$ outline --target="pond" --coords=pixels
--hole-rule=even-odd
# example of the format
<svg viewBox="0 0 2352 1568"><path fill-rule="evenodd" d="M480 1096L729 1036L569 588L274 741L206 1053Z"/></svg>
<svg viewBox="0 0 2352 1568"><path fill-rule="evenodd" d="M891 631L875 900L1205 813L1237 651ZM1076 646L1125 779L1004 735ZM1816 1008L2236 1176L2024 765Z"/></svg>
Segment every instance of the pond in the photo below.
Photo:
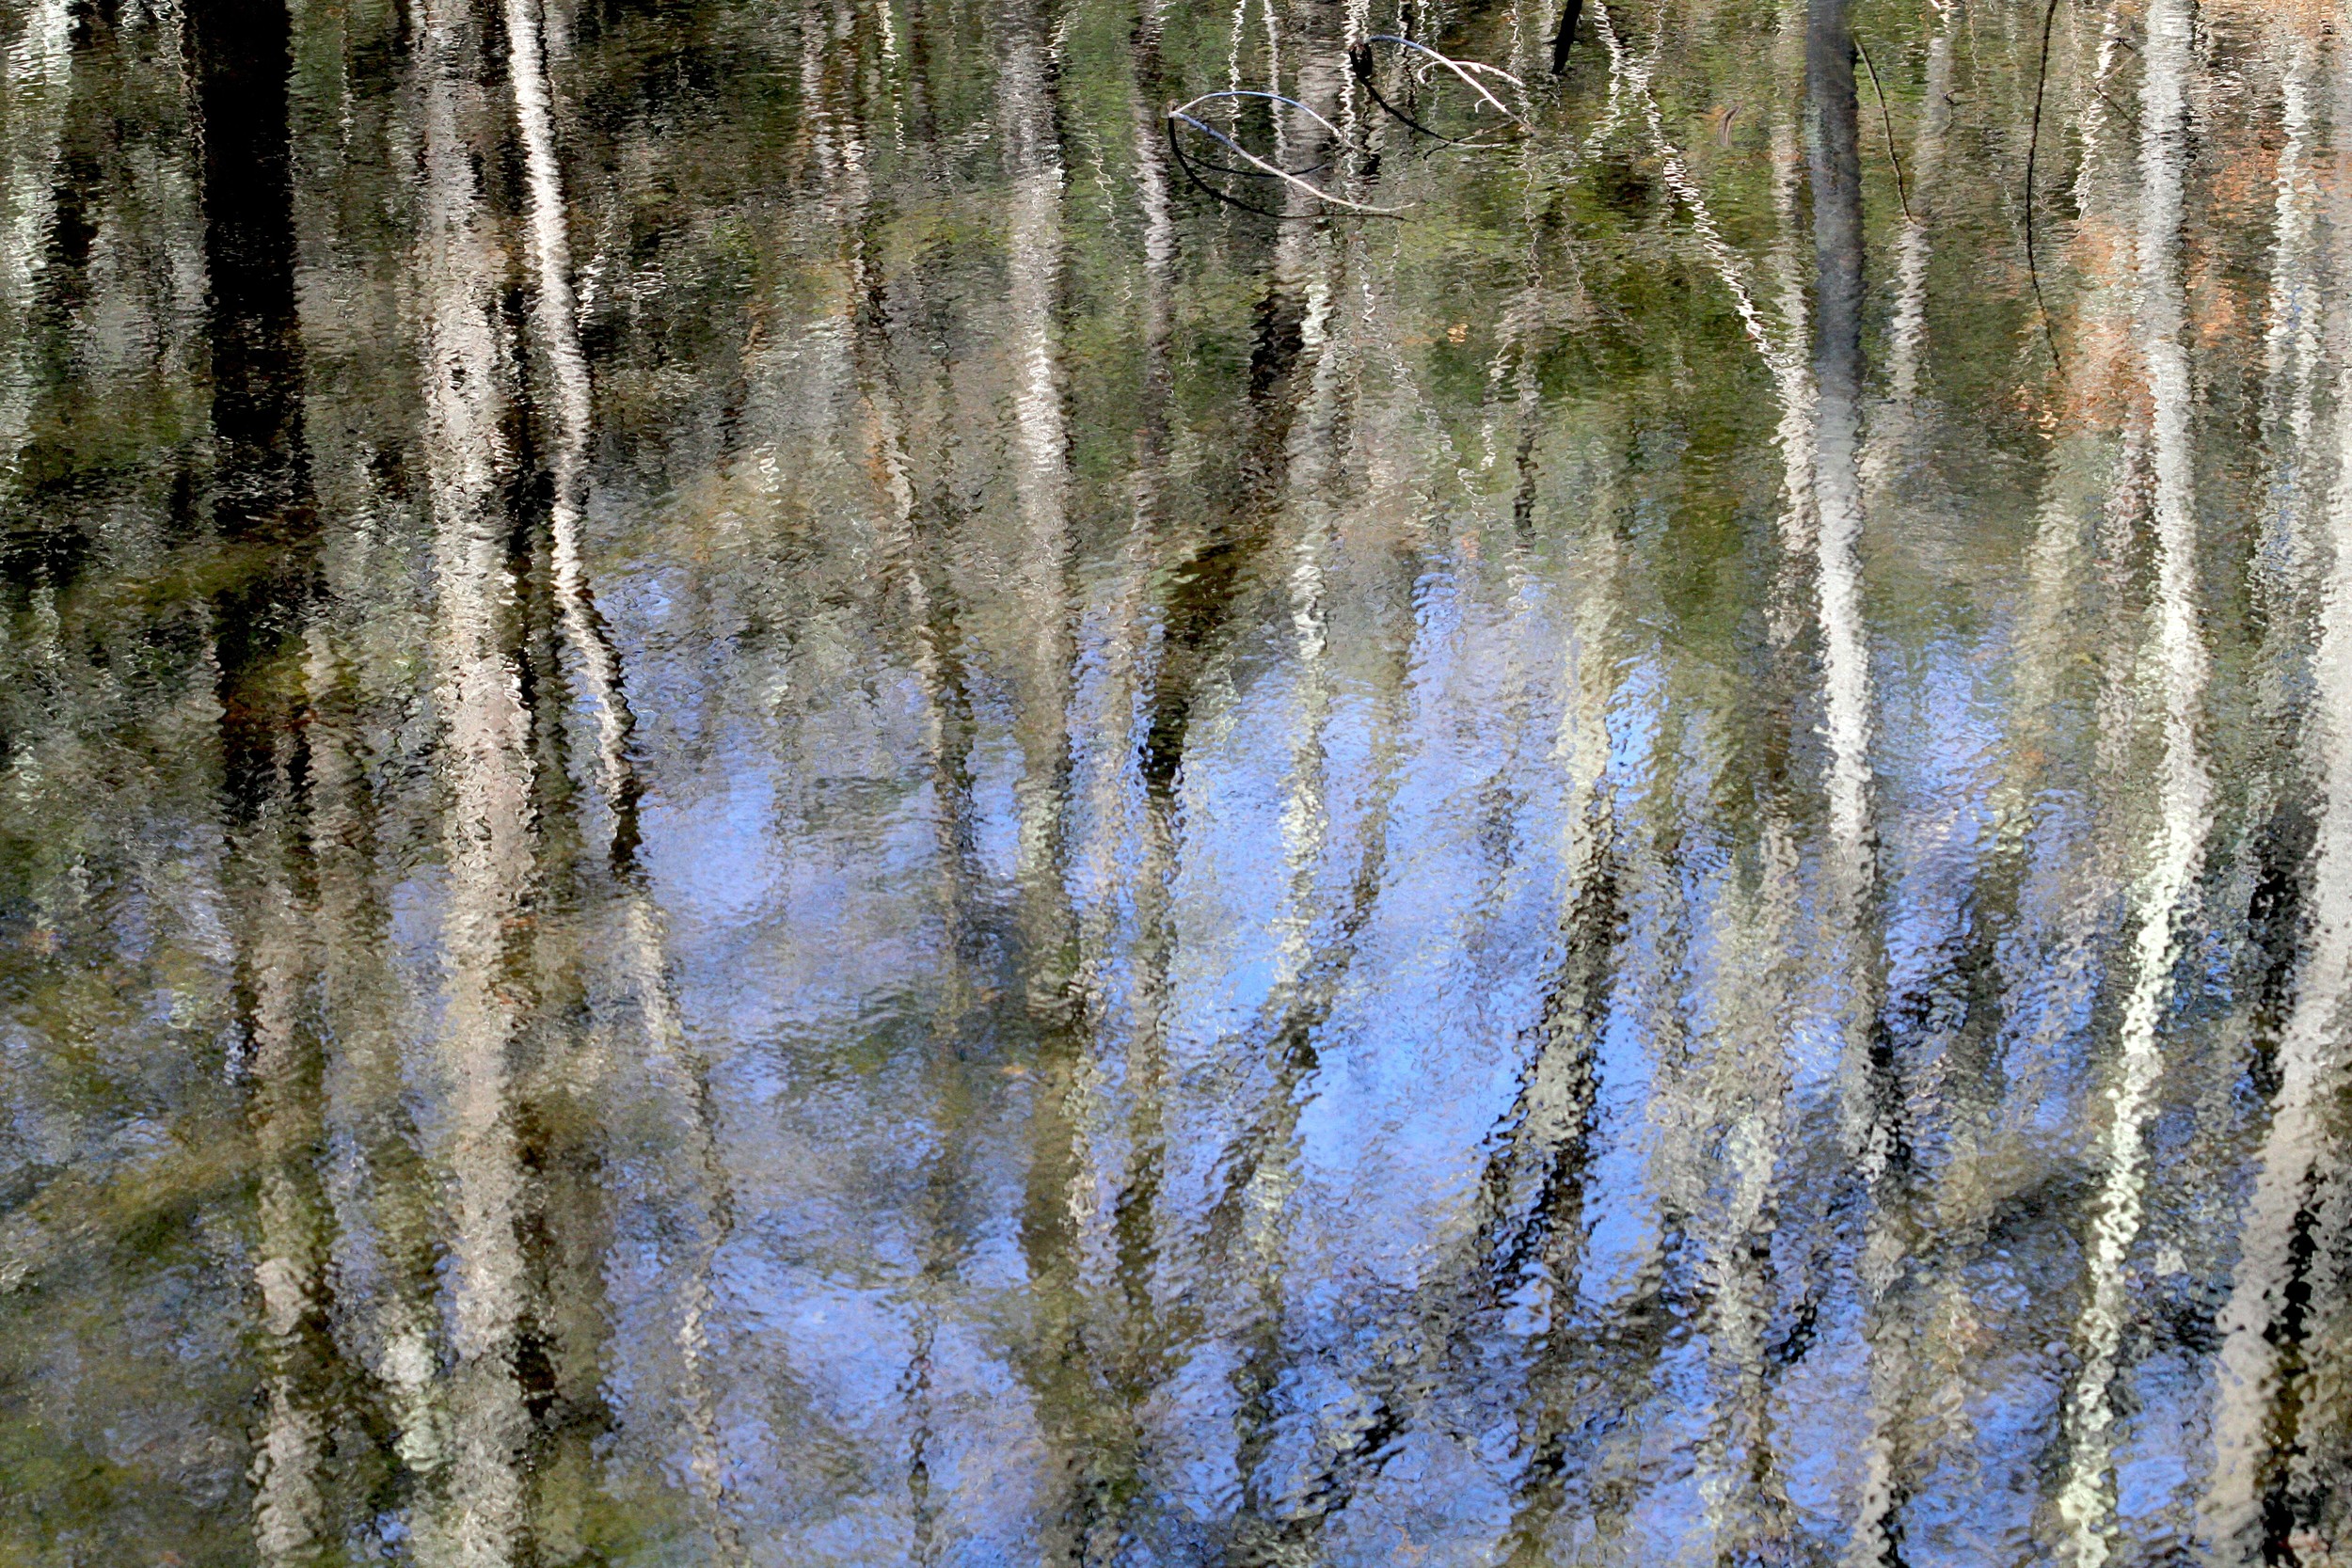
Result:
<svg viewBox="0 0 2352 1568"><path fill-rule="evenodd" d="M0 1560L11 1564L1433 1565L2352 1563L2352 58L2334 0L13 0L0 34Z"/></svg>

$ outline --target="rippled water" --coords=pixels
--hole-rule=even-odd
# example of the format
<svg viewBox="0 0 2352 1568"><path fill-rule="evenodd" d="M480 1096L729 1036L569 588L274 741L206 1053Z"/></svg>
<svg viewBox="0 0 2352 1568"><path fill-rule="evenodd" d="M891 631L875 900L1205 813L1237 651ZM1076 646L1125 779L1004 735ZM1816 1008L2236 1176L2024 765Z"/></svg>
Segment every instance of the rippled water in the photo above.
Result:
<svg viewBox="0 0 2352 1568"><path fill-rule="evenodd" d="M10 1564L2012 1564L2352 1563L2352 48L2339 0L9 0L0 103L0 1562Z"/></svg>

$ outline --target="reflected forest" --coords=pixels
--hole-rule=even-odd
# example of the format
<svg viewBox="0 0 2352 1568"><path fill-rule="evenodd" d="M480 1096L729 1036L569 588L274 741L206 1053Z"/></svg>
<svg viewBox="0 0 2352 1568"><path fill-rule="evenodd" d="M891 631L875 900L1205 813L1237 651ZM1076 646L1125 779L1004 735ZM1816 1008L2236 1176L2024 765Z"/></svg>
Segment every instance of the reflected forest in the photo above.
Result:
<svg viewBox="0 0 2352 1568"><path fill-rule="evenodd" d="M2343 0L7 0L0 8L0 1556L4 1568L849 1568L2352 1566L2352 19Z"/></svg>

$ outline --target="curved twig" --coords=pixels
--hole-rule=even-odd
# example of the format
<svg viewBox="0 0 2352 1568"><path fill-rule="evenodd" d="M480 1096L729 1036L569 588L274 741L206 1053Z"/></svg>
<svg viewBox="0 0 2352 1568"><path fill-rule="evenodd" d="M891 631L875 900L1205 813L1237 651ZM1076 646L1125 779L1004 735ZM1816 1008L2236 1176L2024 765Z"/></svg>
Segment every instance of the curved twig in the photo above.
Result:
<svg viewBox="0 0 2352 1568"><path fill-rule="evenodd" d="M1201 158L1194 160L1197 167L1253 179L1269 179L1279 177L1261 170L1237 167ZM1292 175L1306 176L1329 167L1328 162L1320 162L1314 165L1286 171Z"/></svg>
<svg viewBox="0 0 2352 1568"><path fill-rule="evenodd" d="M1270 210L1243 200L1218 189L1203 179L1182 147L1175 129L1176 115L1172 112L1166 122L1170 150L1189 182L1217 201L1239 210L1280 221L1291 221L1306 214L1292 214Z"/></svg>
<svg viewBox="0 0 2352 1568"><path fill-rule="evenodd" d="M1291 104L1299 108L1337 134L1337 128L1302 103L1279 94L1234 90L1212 93L1189 102L1181 108L1188 109L1201 103L1219 98L1262 98ZM1246 169L1195 158L1194 166L1252 179L1277 178L1280 176L1259 169ZM1329 166L1327 159L1311 166L1280 172L1294 175L1312 174ZM1342 139L1352 150L1371 155L1368 150Z"/></svg>
<svg viewBox="0 0 2352 1568"><path fill-rule="evenodd" d="M1410 39L1393 35L1372 35L1366 42L1389 42L1422 53L1447 68L1489 105L1514 122L1523 126L1527 123L1471 73L1473 70L1497 76L1516 87L1524 87L1524 84L1511 73L1482 62L1459 62Z"/></svg>
<svg viewBox="0 0 2352 1568"><path fill-rule="evenodd" d="M1480 71L1498 77L1524 89L1526 84L1516 75L1487 62L1468 58L1449 62L1463 70Z"/></svg>
<svg viewBox="0 0 2352 1568"><path fill-rule="evenodd" d="M2042 331L2055 369L2062 370L2050 314L2047 308L2039 271L2035 228L2035 182L2052 34L2059 0L2048 0L2041 37L2040 55L2025 181L2024 204L2024 234L2029 278Z"/></svg>
<svg viewBox="0 0 2352 1568"><path fill-rule="evenodd" d="M1328 192L1260 158L1216 129L1178 108L1168 112L1171 124L1180 121L1196 129L1266 173L1326 203L1369 215L1403 216L1403 210L1370 206ZM1191 172L1189 161L1185 160L1187 173ZM1171 133L1171 146L1177 145ZM1233 200L1232 205L1247 206ZM1184 158L1179 147L1178 156ZM1285 214L1268 214L1279 217Z"/></svg>
<svg viewBox="0 0 2352 1568"><path fill-rule="evenodd" d="M1387 100L1378 88L1368 71L1362 78L1364 87L1376 104L1388 114L1415 132L1438 141L1459 146L1478 145L1460 140L1426 126Z"/></svg>
<svg viewBox="0 0 2352 1568"><path fill-rule="evenodd" d="M1855 40L1856 52L1869 74L1877 99L1898 189L1899 200L1906 224L1916 222L1908 202L1907 187L1890 114L1882 83L1867 49L1857 34Z"/></svg>
<svg viewBox="0 0 2352 1568"><path fill-rule="evenodd" d="M1392 103L1381 93L1368 64L1359 72L1359 77L1365 88L1376 104L1391 117L1421 135L1467 150L1485 150L1508 145L1503 143L1453 137L1425 125Z"/></svg>
<svg viewBox="0 0 2352 1568"><path fill-rule="evenodd" d="M1289 105L1312 119L1343 146L1366 156L1374 156L1370 149L1349 139L1341 128L1301 101L1275 92L1250 89L1231 89L1206 93L1171 109L1170 116L1180 116L1200 104L1221 99L1258 99Z"/></svg>

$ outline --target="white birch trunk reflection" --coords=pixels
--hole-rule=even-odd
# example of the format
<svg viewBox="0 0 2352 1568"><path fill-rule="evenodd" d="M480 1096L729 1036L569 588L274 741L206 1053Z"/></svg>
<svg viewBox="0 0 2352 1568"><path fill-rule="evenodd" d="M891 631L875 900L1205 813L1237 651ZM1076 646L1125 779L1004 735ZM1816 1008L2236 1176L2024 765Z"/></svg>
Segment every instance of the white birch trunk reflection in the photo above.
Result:
<svg viewBox="0 0 2352 1568"><path fill-rule="evenodd" d="M1884 499L1920 434L1920 380L1928 341L1929 272L1934 257L1934 229L1946 145L1955 113L1952 103L1954 31L1966 25L1965 0L1934 0L1934 31L1928 46L1923 103L1906 173L1911 196L1898 243L1896 295L1890 323L1886 394L1869 433L1861 461L1865 495Z"/></svg>
<svg viewBox="0 0 2352 1568"><path fill-rule="evenodd" d="M2201 1505L2213 1560L2233 1563L2260 1558L2272 1532L2265 1516L2276 1492L2295 1480L2282 1461L2298 1451L2342 1447L2323 1423L2342 1412L2342 1356L2323 1348L2313 1356L2329 1379L2309 1388L2308 1433L2295 1431L2293 1369L2303 1342L2328 1319L2334 1303L2311 1290L2331 1272L2327 1254L2344 1243L2326 1223L2342 1212L2341 1181L2328 1167L2344 1133L2328 1102L2344 1077L2344 1006L2352 991L2352 385L2340 374L2336 388L2335 484L2328 504L2328 554L2320 587L2303 764L2319 783L2316 838L2309 877L2307 934L2294 1000L2276 1048L2278 1081L2243 1217L2231 1292L2217 1323L2223 1336L2214 1394L2213 1466ZM2287 222L2289 158L2281 158L2280 252L2298 234ZM2272 341L2293 353L2280 339L2313 327L2283 312ZM2303 1278L2298 1251L2315 1242L2316 1278ZM2337 104L2352 103L2352 94L2337 84ZM2345 233L2335 235L2339 276Z"/></svg>
<svg viewBox="0 0 2352 1568"><path fill-rule="evenodd" d="M2070 1471L2058 1503L2077 1564L2104 1564L2111 1550L2113 1387L2123 1337L2128 1259L2139 1232L2148 1171L2144 1139L2162 1064L2159 1040L2180 956L2179 923L2201 865L2210 824L2212 787L2198 736L2207 663L2198 622L2196 568L2198 539L2190 427L2192 388L2180 257L2193 8L2184 0L2160 0L2149 15L2140 112L2140 203L2137 239L2139 351L2147 369L2152 406L2153 518L2157 556L2157 640L2164 706L2159 828L2147 878L2139 891L2132 986L2121 1022L2108 1124L2101 1144L2103 1183L2092 1224L2087 1299L2080 1327L2083 1359L2069 1402Z"/></svg>
<svg viewBox="0 0 2352 1568"><path fill-rule="evenodd" d="M682 1386L677 1392L694 1493L717 1551L739 1560L743 1544L728 1511L710 1338L716 1265L725 1240L727 1197L707 1101L707 1069L693 1050L671 990L661 918L634 858L639 784L629 749L633 725L621 663L590 590L581 540L594 406L571 278L567 203L554 140L552 94L542 40L547 20L535 0L506 0L504 15L513 98L526 162L531 253L537 271L533 321L554 380L555 434L551 517L554 588L566 640L577 661L596 720L596 796L612 841L617 903L615 937L632 1038L624 1046L651 1129L676 1166L660 1197L676 1234L676 1262L670 1291L671 1336Z"/></svg>
<svg viewBox="0 0 2352 1568"><path fill-rule="evenodd" d="M1017 23L999 66L998 106L1010 194L1007 236L1009 274L1007 302L1011 336L1014 436L1012 489L1022 524L1022 542L1012 578L1027 607L1029 689L1025 693L1019 878L1032 899L1057 906L1061 806L1067 777L1067 656L1065 471L1067 446L1055 326L1062 278L1062 166L1047 78L1052 68L1042 18Z"/></svg>
<svg viewBox="0 0 2352 1568"><path fill-rule="evenodd" d="M262 1560L401 1554L432 1567L660 1556L856 1562L1958 1560L2004 1540L2086 1562L2166 1552L2201 1495L2215 1560L2341 1555L2352 1214L2342 1153L2341 674L2343 63L2329 5L2208 0L2177 48L2175 0L1854 7L1888 102L1857 105L1884 335L1819 351L1854 324L1809 227L1842 211L1800 118L1812 4L1585 3L1569 69L1519 86L1510 148L1449 148L1346 89L1346 49L1380 33L1538 72L1562 6L1136 5L361 0L292 17L302 388L319 486L320 589L294 652L237 653L236 585L285 564L213 522L223 446L200 408L229 374L198 257L176 0L30 0L8 14L1 177L0 433L16 446L0 499L0 1384L4 1559L217 1555L191 1497ZM1292 90L1371 149L1308 175L1407 215L1373 223L1269 182L1276 217L1214 206L1168 153L1168 103L1221 85ZM215 735L287 736L287 809L223 811ZM1209 118L1287 166L1337 151L1309 118L1257 99ZM2018 219L2034 139L2034 267Z"/></svg>
<svg viewBox="0 0 2352 1568"><path fill-rule="evenodd" d="M75 47L73 0L35 0L21 12L20 31L8 43L0 83L5 91L5 182L0 185L0 476L12 475L24 442L35 388L31 366L27 362L33 305L52 231L61 135Z"/></svg>
<svg viewBox="0 0 2352 1568"><path fill-rule="evenodd" d="M349 1355L372 1373L390 1415L393 1454L409 1469L427 1474L439 1464L444 1438L435 1377L437 1314L431 1276L433 1217L429 1186L406 1105L399 1044L405 1032L395 979L384 962L387 935L367 761L357 721L358 682L334 646L333 631L321 626L312 634L305 678L317 713L310 732L310 851L319 890L315 934L323 1025L336 1045L326 1063L323 1094L326 1134L342 1153L330 1164L327 1189L334 1236L333 1262Z"/></svg>
<svg viewBox="0 0 2352 1568"><path fill-rule="evenodd" d="M519 1548L526 1493L519 1461L529 1424L515 1364L528 1288L516 1228L525 1194L514 1120L511 1054L523 1012L509 976L511 934L534 883L532 730L513 654L512 520L503 497L511 457L503 426L512 357L497 302L505 269L504 241L480 184L470 128L488 117L483 19L468 0L431 0L422 12L417 71L423 177L416 268L423 401L438 602L434 676L450 793L444 850L449 867L441 937L448 986L436 1043L444 1095L438 1153L451 1180L449 1431L439 1464L445 1494L421 1529L420 1548L437 1568L506 1568Z"/></svg>
<svg viewBox="0 0 2352 1568"><path fill-rule="evenodd" d="M289 804L281 800L246 837L240 851L264 872L241 922L246 938L244 960L252 992L249 1023L254 1129L261 1171L257 1196L259 1244L256 1270L265 1346L267 1412L255 1456L255 1540L262 1562L272 1567L310 1560L323 1544L329 1526L320 1476L326 1434L303 1340L320 1306L324 1268L319 1206L305 1171L316 1140L318 1108L305 1011L312 967L301 896L284 875L293 835Z"/></svg>

